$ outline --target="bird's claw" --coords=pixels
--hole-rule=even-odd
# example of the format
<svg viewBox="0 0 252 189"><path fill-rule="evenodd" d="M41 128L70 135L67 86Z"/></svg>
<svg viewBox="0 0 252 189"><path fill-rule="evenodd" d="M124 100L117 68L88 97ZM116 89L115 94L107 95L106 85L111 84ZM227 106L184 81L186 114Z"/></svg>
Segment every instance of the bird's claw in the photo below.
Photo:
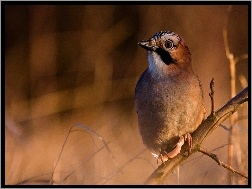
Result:
<svg viewBox="0 0 252 189"><path fill-rule="evenodd" d="M169 159L171 159L176 156L176 155L180 153L181 149L181 148L185 142L186 140L189 148L188 150L190 155L192 147L192 138L190 134L188 133L184 134L186 135L181 136L177 144L176 145L176 146L171 152L167 153L166 151L162 150L161 151L157 159L157 164L159 165L165 162Z"/></svg>

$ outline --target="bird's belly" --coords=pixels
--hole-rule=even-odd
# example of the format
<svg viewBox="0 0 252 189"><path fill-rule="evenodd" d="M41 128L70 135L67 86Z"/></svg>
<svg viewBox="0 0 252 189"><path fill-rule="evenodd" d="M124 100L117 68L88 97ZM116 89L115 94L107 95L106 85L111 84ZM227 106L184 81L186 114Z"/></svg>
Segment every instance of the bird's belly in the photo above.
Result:
<svg viewBox="0 0 252 189"><path fill-rule="evenodd" d="M138 113L138 122L139 128L144 144L149 148L159 152L163 145L173 147L176 143L179 137L180 136L186 133L190 133L195 130L198 125L195 125L195 117L199 104L195 100L191 99L190 95L180 94L181 91L177 91L171 88L156 89L153 88L148 90L150 92L149 94L141 95L143 98L136 101L137 105ZM166 95L163 94L170 94Z"/></svg>

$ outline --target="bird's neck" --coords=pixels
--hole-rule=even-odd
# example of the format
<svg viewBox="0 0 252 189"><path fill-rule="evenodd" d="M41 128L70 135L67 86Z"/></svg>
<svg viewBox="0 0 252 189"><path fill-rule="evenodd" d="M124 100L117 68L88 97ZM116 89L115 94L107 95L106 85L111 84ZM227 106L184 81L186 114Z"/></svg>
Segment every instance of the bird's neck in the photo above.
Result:
<svg viewBox="0 0 252 189"><path fill-rule="evenodd" d="M161 74L162 76L163 72L162 74L163 70L163 65L161 64L161 60L159 56L158 54L157 56L157 53L149 51L148 52L148 57L149 67L149 71L154 74L160 75Z"/></svg>
<svg viewBox="0 0 252 189"><path fill-rule="evenodd" d="M189 63L183 63L185 64L177 63L172 63L168 64L168 65L163 62L158 54L154 52L150 51L148 52L149 70L150 72L153 76L158 77L175 76L181 74L181 71L186 72L191 72L192 70L191 64ZM183 68L181 67L182 65L183 67Z"/></svg>

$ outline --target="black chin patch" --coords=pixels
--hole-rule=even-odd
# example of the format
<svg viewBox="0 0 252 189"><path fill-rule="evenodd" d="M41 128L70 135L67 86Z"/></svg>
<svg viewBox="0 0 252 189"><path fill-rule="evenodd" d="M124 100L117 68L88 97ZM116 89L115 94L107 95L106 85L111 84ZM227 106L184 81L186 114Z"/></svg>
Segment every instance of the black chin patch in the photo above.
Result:
<svg viewBox="0 0 252 189"><path fill-rule="evenodd" d="M156 51L160 56L163 62L167 65L168 65L174 62L174 61L168 52L164 50L161 48L157 48Z"/></svg>

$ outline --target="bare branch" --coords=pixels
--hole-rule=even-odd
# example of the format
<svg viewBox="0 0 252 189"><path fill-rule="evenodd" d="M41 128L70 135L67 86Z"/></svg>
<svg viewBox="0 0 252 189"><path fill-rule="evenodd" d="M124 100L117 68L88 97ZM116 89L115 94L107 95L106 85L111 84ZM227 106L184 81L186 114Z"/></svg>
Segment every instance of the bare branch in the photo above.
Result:
<svg viewBox="0 0 252 189"><path fill-rule="evenodd" d="M212 133L215 128L224 121L241 107L248 99L248 87L247 87L233 98L229 101L213 115L209 115L206 120L203 121L194 133L192 133L193 143L192 149L192 153L194 153L198 151L202 142L208 135ZM167 161L158 167L149 177L146 181L145 184L158 184L163 182L163 181L170 172L181 163L181 162L189 157L186 152L186 151L188 147L185 144L182 148L180 153L175 157L174 158Z"/></svg>
<svg viewBox="0 0 252 189"><path fill-rule="evenodd" d="M200 147L198 150L200 152L208 156L214 160L221 166L233 172L234 173L238 174L243 177L247 179L248 179L248 176L236 170L229 165L223 162L218 159L217 155L213 154L214 153L209 152L206 150Z"/></svg>

